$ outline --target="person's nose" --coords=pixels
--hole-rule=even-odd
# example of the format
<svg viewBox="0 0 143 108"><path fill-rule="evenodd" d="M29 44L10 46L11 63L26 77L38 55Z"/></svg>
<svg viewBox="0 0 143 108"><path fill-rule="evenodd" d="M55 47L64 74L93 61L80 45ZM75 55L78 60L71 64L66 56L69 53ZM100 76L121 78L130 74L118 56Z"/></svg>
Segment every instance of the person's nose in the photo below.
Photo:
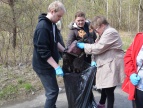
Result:
<svg viewBox="0 0 143 108"><path fill-rule="evenodd" d="M80 23L83 23L81 20Z"/></svg>

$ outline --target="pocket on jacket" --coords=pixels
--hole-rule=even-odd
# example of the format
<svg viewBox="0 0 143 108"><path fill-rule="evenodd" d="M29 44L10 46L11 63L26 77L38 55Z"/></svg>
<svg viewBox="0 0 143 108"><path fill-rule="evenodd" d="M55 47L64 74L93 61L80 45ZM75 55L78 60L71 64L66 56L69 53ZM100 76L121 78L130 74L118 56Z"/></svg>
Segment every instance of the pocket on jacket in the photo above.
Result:
<svg viewBox="0 0 143 108"><path fill-rule="evenodd" d="M105 60L104 58L104 60L100 59L97 63L97 67L101 67L113 61L114 58L109 58Z"/></svg>
<svg viewBox="0 0 143 108"><path fill-rule="evenodd" d="M98 68L99 78L100 76L101 80L105 80L108 79L107 82L109 80L110 74L111 72L112 74L111 65L112 61L107 62L106 64L102 65L101 64ZM107 77L108 77L108 78L107 79Z"/></svg>

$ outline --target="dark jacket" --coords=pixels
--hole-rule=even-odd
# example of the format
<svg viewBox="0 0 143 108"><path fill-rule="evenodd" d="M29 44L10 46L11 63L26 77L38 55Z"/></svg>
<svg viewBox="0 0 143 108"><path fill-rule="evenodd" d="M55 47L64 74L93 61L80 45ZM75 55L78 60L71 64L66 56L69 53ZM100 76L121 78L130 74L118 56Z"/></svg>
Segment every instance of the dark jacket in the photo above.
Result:
<svg viewBox="0 0 143 108"><path fill-rule="evenodd" d="M53 58L58 64L59 59L58 52L57 44L59 41L58 31L57 28L56 24L54 24L55 26L55 40L54 37L52 23L46 16L46 14L42 14L39 16L39 20L36 28L34 33L33 44L34 45L33 58L32 62L33 68L44 70L46 69L53 70L53 68L47 61L50 57L54 57Z"/></svg>
<svg viewBox="0 0 143 108"><path fill-rule="evenodd" d="M61 36L61 32L58 28L59 40L60 43L64 48L65 46L62 35ZM63 56L63 52L60 52L59 50L59 58L60 60Z"/></svg>
<svg viewBox="0 0 143 108"><path fill-rule="evenodd" d="M75 22L74 24L73 22L69 25L69 29L70 29L67 41L66 45L67 47L71 45L71 44L74 40L78 40L77 41L83 38L85 34L86 35L91 36L94 38L95 41L97 37L95 33L93 32L95 31L90 31L89 28L89 22L85 22L85 24L83 28L77 26ZM91 55L85 55L85 57L84 57L86 62L91 63Z"/></svg>

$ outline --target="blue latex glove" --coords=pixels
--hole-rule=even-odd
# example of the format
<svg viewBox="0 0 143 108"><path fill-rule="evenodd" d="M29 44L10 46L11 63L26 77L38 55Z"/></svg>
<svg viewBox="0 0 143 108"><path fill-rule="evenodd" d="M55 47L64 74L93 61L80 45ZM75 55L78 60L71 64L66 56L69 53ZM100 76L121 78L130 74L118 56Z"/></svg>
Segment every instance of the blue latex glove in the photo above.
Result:
<svg viewBox="0 0 143 108"><path fill-rule="evenodd" d="M130 79L131 83L136 86L139 82L140 81L140 77L136 74L134 72L132 75L131 73Z"/></svg>
<svg viewBox="0 0 143 108"><path fill-rule="evenodd" d="M81 49L84 49L84 43L80 42L77 42L76 46Z"/></svg>
<svg viewBox="0 0 143 108"><path fill-rule="evenodd" d="M64 74L62 69L59 65L56 69L55 67L56 75L61 76L65 75Z"/></svg>
<svg viewBox="0 0 143 108"><path fill-rule="evenodd" d="M96 62L94 61L92 61L91 64L91 66L97 66Z"/></svg>

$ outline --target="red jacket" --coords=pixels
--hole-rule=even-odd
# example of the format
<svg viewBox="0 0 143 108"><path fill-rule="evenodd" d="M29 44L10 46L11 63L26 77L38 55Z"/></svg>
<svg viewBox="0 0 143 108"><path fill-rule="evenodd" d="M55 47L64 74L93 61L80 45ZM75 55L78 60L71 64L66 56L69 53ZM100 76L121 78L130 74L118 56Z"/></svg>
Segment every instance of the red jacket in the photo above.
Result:
<svg viewBox="0 0 143 108"><path fill-rule="evenodd" d="M137 73L137 71L136 58L143 44L143 33L139 33L135 36L134 40L130 46L127 50L125 55L124 58L124 71L126 75L125 79L122 86L122 90L129 94L129 95L128 99L130 100L134 100L135 88L135 87L130 81L130 75L133 73Z"/></svg>

